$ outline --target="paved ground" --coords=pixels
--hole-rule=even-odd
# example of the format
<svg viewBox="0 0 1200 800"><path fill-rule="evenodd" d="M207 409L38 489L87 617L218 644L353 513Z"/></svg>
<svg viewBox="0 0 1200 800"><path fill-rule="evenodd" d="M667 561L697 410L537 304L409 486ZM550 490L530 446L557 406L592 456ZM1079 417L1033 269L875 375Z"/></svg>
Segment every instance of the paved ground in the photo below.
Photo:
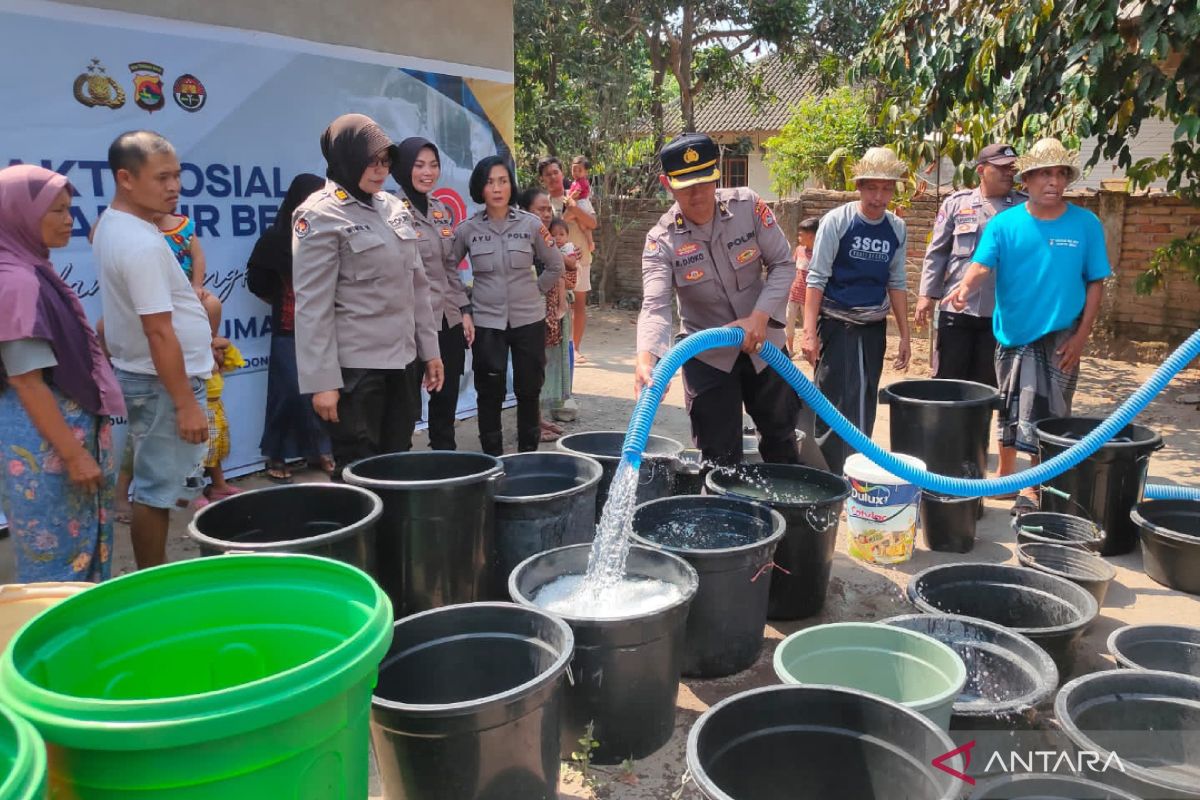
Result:
<svg viewBox="0 0 1200 800"><path fill-rule="evenodd" d="M767 625L763 653L752 669L726 679L686 681L680 690L676 733L661 751L632 765L631 773L616 768L594 773L588 783L570 766L563 771L561 797L612 800L664 800L678 788L685 768L684 751L687 733L695 719L709 706L738 691L776 683L770 660L776 642L798 629L822 622L877 619L913 610L902 593L910 575L933 564L963 561L1015 562L1007 503L988 502L985 517L978 523L978 543L972 553L959 556L931 552L919 547L911 562L887 568L863 564L847 557L843 523L826 608L821 616L795 623ZM633 312L608 311L594 315L583 348L591 362L577 370L575 389L582 411L579 421L567 426L569 432L625 428L632 408ZM1104 644L1109 632L1122 625L1142 622L1200 620L1200 599L1166 589L1147 578L1141 568L1141 556L1136 553L1111 559L1119 572L1100 615L1079 648L1077 675L1110 666ZM1151 460L1150 473L1157 481L1200 486L1200 408L1174 402L1181 393L1195 393L1200 376L1194 369L1169 387L1138 420L1162 434L1167 446ZM1153 367L1086 358L1075 413L1106 415L1151 373ZM654 432L687 441L689 433L680 384L676 380L656 420ZM194 558L198 553L184 533L187 514L174 515L170 546L171 559ZM127 531L118 529L117 573L133 568ZM910 378L928 376L927 348L918 341ZM478 445L472 420L459 425L459 446L468 449ZM888 444L888 408L881 405L875 441ZM0 582L4 581L8 543L0 541ZM261 477L249 477L238 482L247 488L268 485ZM506 413L506 428L511 438L514 421L512 411ZM903 377L887 370L883 384ZM305 473L303 480L324 479L316 473Z"/></svg>

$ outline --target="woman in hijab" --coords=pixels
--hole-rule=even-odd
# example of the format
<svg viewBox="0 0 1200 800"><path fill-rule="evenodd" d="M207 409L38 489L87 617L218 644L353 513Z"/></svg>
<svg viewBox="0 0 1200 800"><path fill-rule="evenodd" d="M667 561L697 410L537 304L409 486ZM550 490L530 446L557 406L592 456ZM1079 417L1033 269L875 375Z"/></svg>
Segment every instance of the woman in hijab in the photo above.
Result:
<svg viewBox="0 0 1200 800"><path fill-rule="evenodd" d="M111 575L114 468L110 416L126 414L122 392L77 296L61 279L49 259L49 250L69 244L72 228L70 185L64 176L36 166L22 165L0 169L0 344L0 503L14 536L18 582L103 581Z"/></svg>
<svg viewBox="0 0 1200 800"><path fill-rule="evenodd" d="M296 356L300 393L312 394L312 405L329 430L336 467L335 479L346 465L371 455L410 451L413 431L421 410L419 362L424 362L424 387L434 393L443 386L443 369L431 304L429 284L421 259L413 218L396 197L381 190L398 152L378 124L362 114L348 114L335 119L322 136L321 146L328 165L326 187L305 199L292 217L292 237Z"/></svg>
<svg viewBox="0 0 1200 800"><path fill-rule="evenodd" d="M438 342L445 373L442 389L430 394L428 406L428 427L430 447L435 450L456 450L455 421L461 377L464 371L466 348L473 344L475 334L471 307L455 261L451 260L455 221L448 209L430 194L440 178L440 153L433 143L421 137L410 137L399 144L397 161L393 164L392 173L403 192L401 201L413 217L423 264L429 282L434 322L439 329Z"/></svg>
<svg viewBox="0 0 1200 800"><path fill-rule="evenodd" d="M332 475L334 466L329 439L308 399L300 394L298 385L295 342L295 297L292 282L292 216L301 203L326 184L318 175L303 173L293 179L279 209L274 224L259 238L248 261L246 280L249 290L272 307L272 334L264 425L260 448L267 461L267 477L276 482L291 483L291 472L286 461L300 456Z"/></svg>

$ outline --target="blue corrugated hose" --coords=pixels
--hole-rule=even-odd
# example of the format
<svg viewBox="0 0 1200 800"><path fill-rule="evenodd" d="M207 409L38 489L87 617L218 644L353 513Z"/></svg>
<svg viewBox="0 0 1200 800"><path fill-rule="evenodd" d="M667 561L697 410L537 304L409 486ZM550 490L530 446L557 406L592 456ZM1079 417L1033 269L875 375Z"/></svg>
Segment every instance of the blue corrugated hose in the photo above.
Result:
<svg viewBox="0 0 1200 800"><path fill-rule="evenodd" d="M1107 419L1065 451L1033 468L1000 478L970 479L940 475L916 468L879 447L847 420L796 367L784 353L770 343L764 343L759 355L793 387L804 402L808 404L849 444L883 469L923 489L947 495L970 497L1010 494L1024 488L1042 484L1075 466L1095 452L1133 419L1166 385L1170 380L1200 354L1200 333L1199 329L1170 355L1148 380ZM652 384L641 392L630 421L623 447L623 457L635 467L639 465L652 423L668 383L683 363L701 352L716 348L740 346L745 332L738 328L716 328L698 332L681 341L662 358L654 371ZM1177 499L1200 500L1200 490L1179 486L1147 485L1145 491L1146 499Z"/></svg>

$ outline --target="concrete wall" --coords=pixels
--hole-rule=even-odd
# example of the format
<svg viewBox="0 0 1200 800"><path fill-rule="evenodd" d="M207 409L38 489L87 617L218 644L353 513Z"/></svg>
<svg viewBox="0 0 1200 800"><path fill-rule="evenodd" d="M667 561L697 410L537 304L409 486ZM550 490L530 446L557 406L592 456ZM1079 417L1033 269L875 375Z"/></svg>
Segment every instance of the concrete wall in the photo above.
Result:
<svg viewBox="0 0 1200 800"><path fill-rule="evenodd" d="M70 4L272 33L308 40L513 72L513 0L458 0L451 5L415 0L292 0L283 3L264 0L63 0Z"/></svg>
<svg viewBox="0 0 1200 800"><path fill-rule="evenodd" d="M1169 270L1165 286L1146 298L1135 294L1135 280L1144 271L1153 250L1200 227L1200 209L1172 196L1104 192L1072 196L1070 200L1098 214L1104 224L1113 276L1107 283L1105 302L1089 352L1130 360L1157 360L1200 326L1200 286L1179 270ZM667 207L661 200L645 199L610 201L601 211L601 249L605 251L607 301L638 300L641 294L640 260L645 234ZM899 212L907 222L909 247L907 253L910 305L914 302L924 253L939 203L932 197L921 197ZM853 193L808 189L799 198L774 203L781 230L794 242L797 223L803 217L821 214L856 197Z"/></svg>

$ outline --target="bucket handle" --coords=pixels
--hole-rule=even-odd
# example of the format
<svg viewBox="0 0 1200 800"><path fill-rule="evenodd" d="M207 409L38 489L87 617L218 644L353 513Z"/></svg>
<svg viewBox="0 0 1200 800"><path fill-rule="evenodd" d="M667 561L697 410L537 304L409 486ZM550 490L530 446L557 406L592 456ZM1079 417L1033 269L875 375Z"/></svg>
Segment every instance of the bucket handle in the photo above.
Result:
<svg viewBox="0 0 1200 800"><path fill-rule="evenodd" d="M679 786L670 796L670 800L682 800L685 792L689 784L693 784L695 782L690 770L686 768L681 777Z"/></svg>
<svg viewBox="0 0 1200 800"><path fill-rule="evenodd" d="M884 405L890 405L890 398L891 396L888 387L883 387L878 390L878 403Z"/></svg>

